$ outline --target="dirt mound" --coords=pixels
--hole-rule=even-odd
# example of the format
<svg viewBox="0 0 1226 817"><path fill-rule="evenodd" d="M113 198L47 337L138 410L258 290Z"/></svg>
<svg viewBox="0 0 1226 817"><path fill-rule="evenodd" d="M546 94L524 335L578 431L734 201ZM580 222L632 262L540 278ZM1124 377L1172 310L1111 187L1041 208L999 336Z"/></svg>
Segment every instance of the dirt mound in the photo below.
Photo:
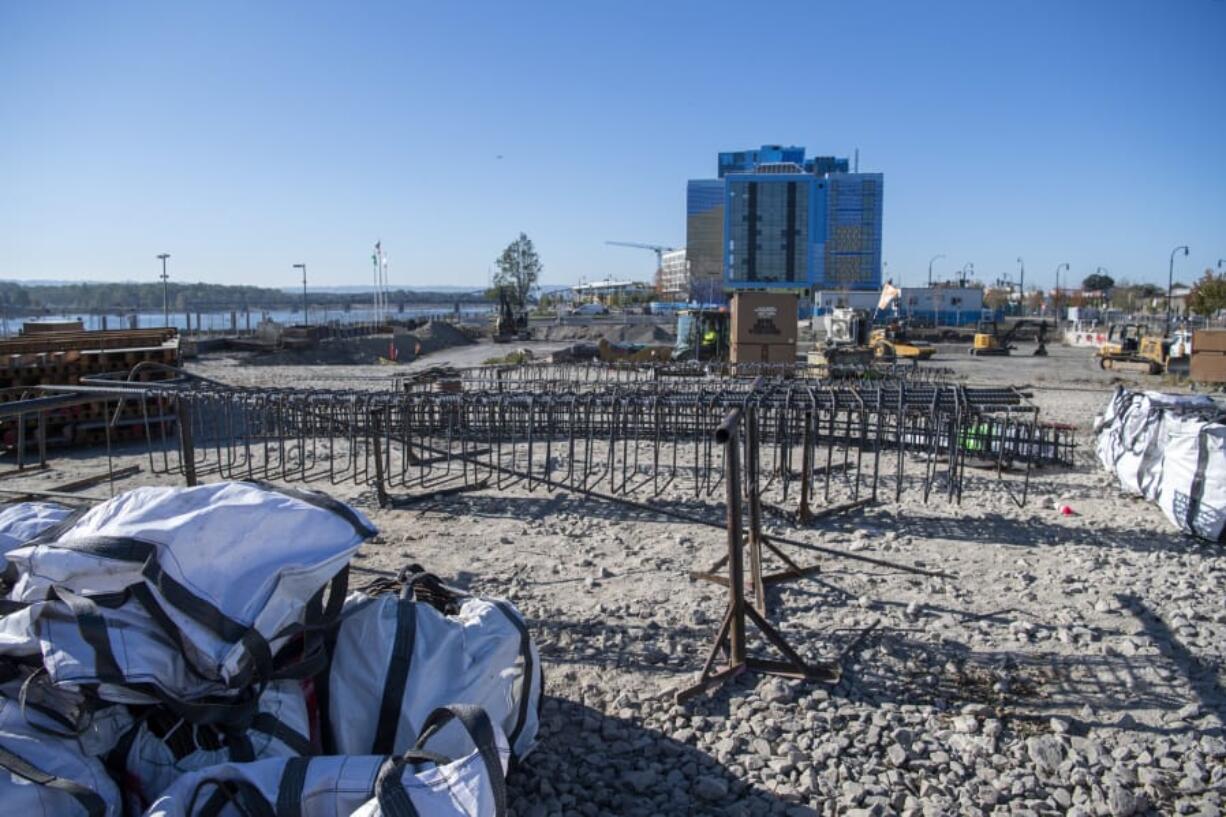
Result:
<svg viewBox="0 0 1226 817"><path fill-rule="evenodd" d="M604 339L616 343L628 343L662 345L671 345L676 338L669 327L658 323L612 324L592 324L579 325L557 325L544 327L539 330L534 329L534 334L538 339L552 341L590 341L594 342Z"/></svg>
<svg viewBox="0 0 1226 817"><path fill-rule="evenodd" d="M422 355L456 346L469 345L475 342L463 330L449 323L438 321L430 321L424 326L417 329L408 335L420 343L420 351ZM402 344L398 343L402 354L406 351L412 351L412 343L407 350Z"/></svg>
<svg viewBox="0 0 1226 817"><path fill-rule="evenodd" d="M428 354L457 346L469 345L476 342L461 329L447 322L431 321L412 332L393 335L380 335L323 341L315 347L301 350L286 350L265 354L252 354L242 361L248 365L364 365L377 363L380 358L393 358L403 363Z"/></svg>

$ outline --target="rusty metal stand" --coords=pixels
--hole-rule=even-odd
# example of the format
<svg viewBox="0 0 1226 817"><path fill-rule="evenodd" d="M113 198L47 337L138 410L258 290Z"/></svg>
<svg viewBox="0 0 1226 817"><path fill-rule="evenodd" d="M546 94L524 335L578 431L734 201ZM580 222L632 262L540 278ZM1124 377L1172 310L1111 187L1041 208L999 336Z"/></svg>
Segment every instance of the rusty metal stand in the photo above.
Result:
<svg viewBox="0 0 1226 817"><path fill-rule="evenodd" d="M750 405L744 410L747 429L745 496L749 509L748 554L753 606L761 616L767 616L766 587L786 581L801 578L821 572L822 568L818 564L800 566L775 543L762 533L762 507L759 485L759 447L756 407ZM831 508L816 514L808 512L809 479L811 459L807 437L804 460L806 469L802 482L802 510L810 521L862 506L867 500ZM729 556L723 555L708 571L691 573L691 578L704 580L727 587L729 579L718 573L728 562ZM781 561L785 567L783 571L767 574L763 574L762 553L764 548Z"/></svg>
<svg viewBox="0 0 1226 817"><path fill-rule="evenodd" d="M728 565L729 604L711 650L696 683L676 692L675 699L680 703L746 671L760 672L802 679L836 682L839 677L838 667L833 665L810 665L802 658L755 606L747 603L745 595L744 554L745 542L743 537L738 428L741 421L741 409L733 409L715 432L715 438L725 449ZM782 661L761 659L747 656L746 629L747 619L786 659ZM760 551L756 577L756 592L761 593L766 578L760 574ZM727 663L722 669L714 669L721 652L726 655ZM756 513L751 497L751 521ZM759 594L757 601L764 606L764 598ZM757 549L751 538L751 554Z"/></svg>

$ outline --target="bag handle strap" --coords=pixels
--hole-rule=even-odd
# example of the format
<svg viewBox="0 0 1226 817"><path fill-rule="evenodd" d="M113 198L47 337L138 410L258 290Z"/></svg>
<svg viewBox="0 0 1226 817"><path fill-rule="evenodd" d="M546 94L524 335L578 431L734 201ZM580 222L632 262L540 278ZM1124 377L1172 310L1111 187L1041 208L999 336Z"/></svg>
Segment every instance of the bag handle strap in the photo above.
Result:
<svg viewBox="0 0 1226 817"><path fill-rule="evenodd" d="M223 780L210 778L200 781L197 785L188 804L186 813L200 817L220 817L226 805L233 805L243 817L279 817L262 792L252 782L245 780ZM196 804L202 791L207 786L214 786L213 791L197 811Z"/></svg>
<svg viewBox="0 0 1226 817"><path fill-rule="evenodd" d="M375 795L381 811L387 817L420 817L402 781L404 767L415 760L444 765L453 760L424 749L427 742L444 726L454 719L461 723L476 747L486 769L494 799L495 817L505 817L508 799L504 774L500 759L493 725L485 711L479 707L456 704L434 710L426 720L414 747L402 755L388 760L381 769L375 782Z"/></svg>
<svg viewBox="0 0 1226 817"><path fill-rule="evenodd" d="M85 810L89 817L106 817L108 806L104 799L97 793L74 781L47 773L0 745L0 766L12 773L37 785L61 791L75 799Z"/></svg>
<svg viewBox="0 0 1226 817"><path fill-rule="evenodd" d="M436 733L454 719L459 721L474 744L486 767L494 797L496 817L505 817L507 806L507 794L505 777L497 744L495 729L487 713L480 707L472 705L455 704L435 709L424 722L414 750L422 750Z"/></svg>

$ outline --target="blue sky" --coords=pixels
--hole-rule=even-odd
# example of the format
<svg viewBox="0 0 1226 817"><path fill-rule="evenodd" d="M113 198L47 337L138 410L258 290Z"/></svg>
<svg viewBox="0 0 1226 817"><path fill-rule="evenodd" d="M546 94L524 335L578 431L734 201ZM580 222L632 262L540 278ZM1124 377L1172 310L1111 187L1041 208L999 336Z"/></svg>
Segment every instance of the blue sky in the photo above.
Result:
<svg viewBox="0 0 1226 817"><path fill-rule="evenodd" d="M1027 281L1051 285L1057 263L1068 261L1075 281L1104 265L1117 279L1165 281L1170 248L1188 243L1193 253L1177 261L1177 277L1191 279L1226 255L1226 0L1099 0L725 4L689 2L254 3L221 1L208 3L14 2L0 4L0 279L153 280L164 250L174 279L293 286L300 260L320 286L364 283L373 241L383 239L395 285L482 285L499 250L522 229L536 241L551 284L613 275L648 278L655 259L647 252L604 246L607 239L684 244L686 179L714 176L716 152L770 143L805 144L813 154L861 155L861 169L885 173L884 253L889 277L917 284L936 252L938 276L972 261L981 280L1017 271L1016 257L1025 257Z"/></svg>

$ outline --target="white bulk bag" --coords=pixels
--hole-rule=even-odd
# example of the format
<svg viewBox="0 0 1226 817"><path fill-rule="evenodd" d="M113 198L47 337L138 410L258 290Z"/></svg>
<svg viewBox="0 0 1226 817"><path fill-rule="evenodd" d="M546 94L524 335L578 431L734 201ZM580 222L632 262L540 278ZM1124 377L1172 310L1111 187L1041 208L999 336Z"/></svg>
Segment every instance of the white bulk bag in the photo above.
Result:
<svg viewBox="0 0 1226 817"><path fill-rule="evenodd" d="M20 575L11 597L18 601L45 599L53 585L81 595L110 594L142 582L191 648L184 654L203 673L239 688L253 682L266 670L272 654L287 642L295 625L302 623L307 606L328 582L340 574L362 541L377 533L366 518L348 506L319 493L278 488L254 482L227 482L188 488L136 488L92 509L52 542L39 541L8 554Z"/></svg>
<svg viewBox="0 0 1226 817"><path fill-rule="evenodd" d="M196 817L206 813L221 817L247 817L266 814L278 817L348 817L354 814L415 814L428 817L501 817L506 813L505 773L510 753L504 734L478 709L451 706L434 717L437 724L454 715L471 737L469 747L463 755L453 758L437 755L427 733L415 749L400 757L336 755L266 760L240 764L226 763L181 776L147 811L144 817ZM402 805L406 799L412 811L379 811L379 796Z"/></svg>
<svg viewBox="0 0 1226 817"><path fill-rule="evenodd" d="M84 756L101 757L112 751L125 734L131 731L134 721L127 707L120 705L101 705L89 699L79 691L53 685L43 670L4 661L0 666L0 700L12 701L16 711L35 732L73 740Z"/></svg>
<svg viewBox="0 0 1226 817"><path fill-rule="evenodd" d="M1152 501L1158 496L1162 474L1160 465L1166 432L1164 422L1167 417L1216 409L1212 399L1205 395L1177 395L1150 391L1135 395L1130 407L1120 426L1121 445L1116 454L1116 474L1120 484L1128 492L1144 496Z"/></svg>
<svg viewBox="0 0 1226 817"><path fill-rule="evenodd" d="M183 774L226 762L247 762L265 759L313 754L307 705L298 681L278 681L270 684L259 698L257 712L248 730L222 730L211 726L195 725L161 707L154 708L120 741L116 751L116 765L125 769L125 790L144 808L154 801Z"/></svg>
<svg viewBox="0 0 1226 817"><path fill-rule="evenodd" d="M20 817L122 817L123 811L119 790L108 775L101 761L84 753L77 740L44 733L34 728L21 711L16 700L0 696L0 800L4 814Z"/></svg>
<svg viewBox="0 0 1226 817"><path fill-rule="evenodd" d="M1182 530L1212 541L1221 542L1226 524L1226 424L1207 421L1195 415L1166 417L1166 435L1161 462L1162 480L1157 502L1168 519Z"/></svg>
<svg viewBox="0 0 1226 817"><path fill-rule="evenodd" d="M453 598L454 615L446 615L430 603L409 597L415 582L433 579L435 591L442 587L432 575L420 573L408 581L402 594L385 593L375 596L354 592L346 601L332 654L331 666L321 698L321 708L326 708L331 734L329 750L342 754L392 754L410 747L421 732L423 723L436 708L453 703L480 706L507 736L516 759L522 759L536 744L542 684L540 658L519 612L508 602L495 599ZM458 754L466 742L462 731L451 726L435 740L440 752Z"/></svg>
<svg viewBox="0 0 1226 817"><path fill-rule="evenodd" d="M10 546L28 541L52 526L60 522L72 513L72 509L55 503L34 501L10 504L0 508L0 549L7 550Z"/></svg>
<svg viewBox="0 0 1226 817"><path fill-rule="evenodd" d="M229 689L220 679L205 677L184 657L184 650L191 646L178 640L149 610L159 610L145 586L136 584L131 590L101 598L85 598L61 589L52 590L50 599L30 605L29 610L47 672L53 683L88 689L103 700L127 704L180 704L218 696L240 697L243 692ZM215 719L196 718L197 722L219 722ZM5 616L5 621L20 614Z"/></svg>

